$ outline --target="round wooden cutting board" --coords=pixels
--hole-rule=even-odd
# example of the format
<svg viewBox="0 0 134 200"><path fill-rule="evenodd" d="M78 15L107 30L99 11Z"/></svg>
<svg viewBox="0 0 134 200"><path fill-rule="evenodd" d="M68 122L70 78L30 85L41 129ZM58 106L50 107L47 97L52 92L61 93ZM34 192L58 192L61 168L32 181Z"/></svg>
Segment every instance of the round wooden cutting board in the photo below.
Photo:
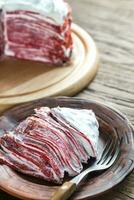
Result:
<svg viewBox="0 0 134 200"><path fill-rule="evenodd" d="M39 67L33 67L29 61L29 65L21 66L21 62L19 66L11 66L11 68L7 68L4 64L0 64L0 109L1 111L13 105L45 97L57 95L72 95L78 92L88 84L92 80L96 73L98 68L98 56L97 49L95 43L89 34L84 30L74 23L72 26L72 35L74 44L74 48L71 62L62 66L55 66L57 67L51 66L43 65Z"/></svg>
<svg viewBox="0 0 134 200"><path fill-rule="evenodd" d="M119 112L109 107L98 102L88 100L72 98L45 98L40 100L30 102L26 104L20 105L9 110L4 113L0 118L0 135L3 135L4 131L3 130L9 131L14 127L21 121L33 113L33 109L37 107L45 106L54 107L59 106L64 107L68 107L80 109L92 109L95 113L97 117L99 124L99 131L100 133L98 149L98 155L101 155L102 151L109 140L116 142L121 142L120 152L118 158L110 168L103 172L90 175L81 185L78 191L73 195L72 200L83 200L90 199L110 190L119 183L133 170L134 166L134 130L132 126L128 120ZM8 167L4 165L0 165L0 188L8 193L21 199L30 200L49 200L58 187L57 185L46 182L36 178L29 177L16 172Z"/></svg>

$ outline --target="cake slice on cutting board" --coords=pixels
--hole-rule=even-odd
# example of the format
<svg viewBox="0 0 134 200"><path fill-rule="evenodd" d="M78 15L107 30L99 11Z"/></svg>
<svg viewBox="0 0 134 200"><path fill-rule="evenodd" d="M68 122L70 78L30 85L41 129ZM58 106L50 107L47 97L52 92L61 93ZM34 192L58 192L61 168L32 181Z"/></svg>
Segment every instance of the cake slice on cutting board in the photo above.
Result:
<svg viewBox="0 0 134 200"><path fill-rule="evenodd" d="M27 61L34 67L35 66L47 64L56 65L61 65L64 63L69 61L71 57L72 49L71 25L72 19L71 14L71 10L69 6L65 1L61 0L24 0L1 0L0 4L1 8L0 15L0 60L3 65L9 65L9 67L15 64L21 65L25 65Z"/></svg>

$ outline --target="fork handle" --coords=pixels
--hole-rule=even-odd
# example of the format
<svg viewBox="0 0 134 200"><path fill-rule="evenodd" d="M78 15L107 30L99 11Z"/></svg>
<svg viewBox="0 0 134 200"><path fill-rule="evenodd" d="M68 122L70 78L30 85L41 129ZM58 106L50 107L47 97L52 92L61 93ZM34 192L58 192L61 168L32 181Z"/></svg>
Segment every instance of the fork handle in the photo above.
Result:
<svg viewBox="0 0 134 200"><path fill-rule="evenodd" d="M69 182L66 182L60 187L59 188L54 194L50 200L67 200L73 193L76 189L76 184L68 181Z"/></svg>

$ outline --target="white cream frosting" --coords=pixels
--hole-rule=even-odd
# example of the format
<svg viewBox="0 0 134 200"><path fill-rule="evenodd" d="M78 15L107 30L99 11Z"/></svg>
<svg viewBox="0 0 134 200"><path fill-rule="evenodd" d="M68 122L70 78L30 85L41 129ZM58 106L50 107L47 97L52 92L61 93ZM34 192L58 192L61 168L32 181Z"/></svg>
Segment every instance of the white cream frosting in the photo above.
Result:
<svg viewBox="0 0 134 200"><path fill-rule="evenodd" d="M93 111L92 110L80 109L74 109L62 107L58 107L51 110L53 110L63 118L67 122L73 127L77 129L79 131L86 135L86 137L90 140L96 154L97 154L98 145L99 131L99 125L95 115ZM90 150L89 145L88 143L88 145L85 143L86 150L87 148L89 153L90 151L90 156L95 156L92 154L92 150Z"/></svg>
<svg viewBox="0 0 134 200"><path fill-rule="evenodd" d="M60 24L64 22L64 17L66 16L69 11L69 7L68 7L67 3L62 0L0 0L0 8L2 8L7 11L23 10L27 10L40 13L41 14L49 18L51 18L58 24Z"/></svg>

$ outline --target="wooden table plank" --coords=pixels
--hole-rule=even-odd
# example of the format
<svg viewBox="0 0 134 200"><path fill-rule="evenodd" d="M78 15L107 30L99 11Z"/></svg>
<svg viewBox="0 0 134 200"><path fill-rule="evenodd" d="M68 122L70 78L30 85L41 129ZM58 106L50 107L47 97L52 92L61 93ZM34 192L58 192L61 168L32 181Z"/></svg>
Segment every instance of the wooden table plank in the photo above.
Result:
<svg viewBox="0 0 134 200"><path fill-rule="evenodd" d="M100 53L101 62L100 69L96 77L92 83L83 91L76 96L92 99L104 102L118 109L125 114L126 114L133 124L134 126L134 63L133 59L134 49L134 8L134 0L72 0L68 0L73 8L74 18L74 22L78 23L81 26L91 34L95 40L98 46ZM97 198L97 200L130 200L134 199L134 173L133 173L127 177L126 180L111 192L101 197ZM0 200L15 200L15 198L12 198L3 193L0 193Z"/></svg>
<svg viewBox="0 0 134 200"><path fill-rule="evenodd" d="M96 42L100 52L100 56L101 60L100 69L96 77L92 83L83 91L76 96L92 99L99 101L104 102L118 109L126 115L129 119L134 125L134 63L133 59L134 45L133 46L134 40L134 27L133 23L134 19L134 1L130 0L89 0L82 0L72 1L70 0L74 13L74 21L80 25L92 35ZM98 200L130 200L134 199L134 172L125 179L126 180L111 192L97 199Z"/></svg>

